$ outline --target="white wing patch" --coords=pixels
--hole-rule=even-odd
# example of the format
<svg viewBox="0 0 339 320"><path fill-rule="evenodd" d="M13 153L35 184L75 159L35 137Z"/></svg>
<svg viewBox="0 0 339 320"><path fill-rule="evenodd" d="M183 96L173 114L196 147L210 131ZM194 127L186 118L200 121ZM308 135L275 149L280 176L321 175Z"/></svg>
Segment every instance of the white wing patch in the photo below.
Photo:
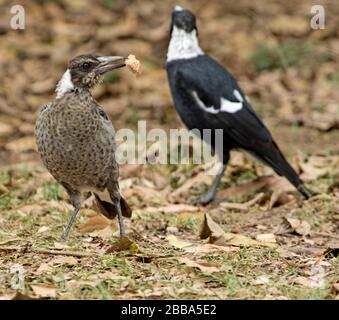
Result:
<svg viewBox="0 0 339 320"><path fill-rule="evenodd" d="M66 93L74 89L74 84L72 83L70 71L68 68L58 83L56 89L57 94L56 98L60 98Z"/></svg>
<svg viewBox="0 0 339 320"><path fill-rule="evenodd" d="M195 91L192 91L192 95L199 107L205 111L209 113L215 114L219 113L219 110L214 108L214 106L207 107L201 100L198 95Z"/></svg>
<svg viewBox="0 0 339 320"><path fill-rule="evenodd" d="M207 107L201 100L198 95L195 91L192 91L191 93L194 99L200 108L209 113L213 114L217 114L220 112L234 113L242 109L244 100L242 96L238 90L233 90L233 94L238 101L239 102L230 101L222 97L221 98L221 105L220 109L216 109L214 108L216 107L212 106Z"/></svg>
<svg viewBox="0 0 339 320"><path fill-rule="evenodd" d="M244 100L242 96L238 90L234 89L233 94L235 97L239 102L243 102Z"/></svg>

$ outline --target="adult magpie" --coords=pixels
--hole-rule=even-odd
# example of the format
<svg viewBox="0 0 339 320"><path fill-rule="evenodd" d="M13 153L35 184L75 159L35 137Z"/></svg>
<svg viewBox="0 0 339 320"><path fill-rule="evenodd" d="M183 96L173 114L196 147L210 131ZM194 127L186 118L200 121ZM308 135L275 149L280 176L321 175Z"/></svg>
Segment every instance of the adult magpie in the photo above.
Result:
<svg viewBox="0 0 339 320"><path fill-rule="evenodd" d="M279 175L286 177L307 200L311 195L295 171L287 161L277 145L269 131L252 107L249 101L233 77L223 66L203 52L199 45L196 19L193 13L177 5L172 13L171 30L171 36L168 49L166 68L171 92L175 107L182 120L190 130L197 129L202 133L202 129L211 129L212 133L217 129L223 129L223 153L219 155L223 163L222 169L207 192L192 202L196 204L206 204L213 200L230 157L230 149L242 149L248 152L272 168ZM211 143L216 152L218 148L214 147L214 142L212 138Z"/></svg>
<svg viewBox="0 0 339 320"><path fill-rule="evenodd" d="M65 188L74 207L74 211L61 239L66 240L72 225L84 199L93 193L101 213L111 219L118 217L121 238L125 233L122 216L131 217L132 212L124 198L120 194L118 181L119 169L115 156L115 134L113 126L108 116L91 95L90 89L102 80L105 73L126 65L126 59L119 56L103 56L88 54L78 56L71 60L66 71L59 82L56 90L57 94L55 99L42 108L36 122L36 139L38 150L43 163L56 180Z"/></svg>

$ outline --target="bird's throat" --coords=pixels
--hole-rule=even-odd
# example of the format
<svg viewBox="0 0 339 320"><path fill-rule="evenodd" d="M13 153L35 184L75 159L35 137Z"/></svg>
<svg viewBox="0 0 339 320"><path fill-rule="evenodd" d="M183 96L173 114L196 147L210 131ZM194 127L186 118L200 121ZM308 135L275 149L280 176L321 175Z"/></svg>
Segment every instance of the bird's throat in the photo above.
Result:
<svg viewBox="0 0 339 320"><path fill-rule="evenodd" d="M171 38L168 49L167 56L167 62L180 59L187 59L194 58L200 55L203 55L204 53L199 45L198 38L195 30L193 30L189 33L182 29L180 29L174 26L172 32Z"/></svg>

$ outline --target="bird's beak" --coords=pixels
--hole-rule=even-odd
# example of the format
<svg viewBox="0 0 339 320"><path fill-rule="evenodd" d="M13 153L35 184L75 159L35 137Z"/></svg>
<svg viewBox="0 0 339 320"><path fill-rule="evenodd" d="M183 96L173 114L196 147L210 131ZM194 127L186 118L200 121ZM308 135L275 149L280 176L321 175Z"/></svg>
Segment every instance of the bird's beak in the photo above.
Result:
<svg viewBox="0 0 339 320"><path fill-rule="evenodd" d="M94 71L98 74L103 74L114 69L120 68L125 66L125 62L126 58L119 56L102 56L97 58L100 62L100 64L96 67Z"/></svg>

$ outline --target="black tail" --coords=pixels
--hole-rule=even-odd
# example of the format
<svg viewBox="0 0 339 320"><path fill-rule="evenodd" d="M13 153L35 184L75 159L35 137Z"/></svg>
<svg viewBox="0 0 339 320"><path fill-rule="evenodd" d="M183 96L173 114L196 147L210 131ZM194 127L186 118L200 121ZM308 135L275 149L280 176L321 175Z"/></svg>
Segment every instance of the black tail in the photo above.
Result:
<svg viewBox="0 0 339 320"><path fill-rule="evenodd" d="M96 201L97 206L101 213L109 219L114 219L117 214L115 206L111 203L106 201L101 200L98 195L94 193ZM126 201L122 196L120 199L120 203L122 214L125 218L126 217L130 218L132 215L132 211Z"/></svg>
<svg viewBox="0 0 339 320"><path fill-rule="evenodd" d="M264 155L260 155L256 153L257 158L258 157L272 168L278 175L286 177L292 185L294 185L297 190L307 199L311 197L312 193L306 188L303 182L295 171L288 162L274 141L271 148L270 148L269 152Z"/></svg>

